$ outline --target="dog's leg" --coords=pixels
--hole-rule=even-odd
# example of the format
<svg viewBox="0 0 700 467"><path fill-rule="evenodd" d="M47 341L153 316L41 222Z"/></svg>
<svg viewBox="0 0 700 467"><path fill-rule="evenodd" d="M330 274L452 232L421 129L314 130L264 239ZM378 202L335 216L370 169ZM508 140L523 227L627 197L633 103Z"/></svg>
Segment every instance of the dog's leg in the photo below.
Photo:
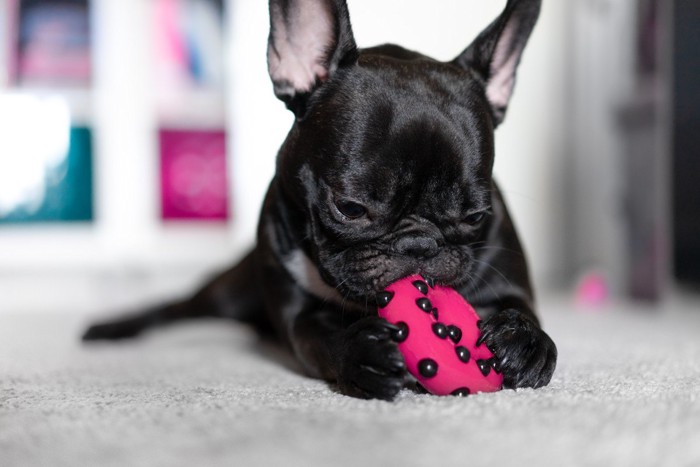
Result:
<svg viewBox="0 0 700 467"><path fill-rule="evenodd" d="M557 349L551 338L542 330L534 309L534 300L525 257L514 227L498 189L494 187L494 218L490 236L479 246L474 247L476 258L470 284L462 290L463 295L476 307L483 320L480 326L482 334L479 343L487 346L495 354L494 368L504 374L504 386L508 388L546 386L550 381L556 365Z"/></svg>
<svg viewBox="0 0 700 467"><path fill-rule="evenodd" d="M261 276L265 289L270 291L264 295L265 305L270 314L271 321L309 375L335 383L342 394L367 399L377 398L387 400L392 400L405 384L406 371L405 364L396 344L391 338L394 326L378 317L373 302L364 308L350 302L319 298L301 287L280 263L279 255L275 254L267 236L261 235L258 243L261 254ZM260 229L263 233L269 229Z"/></svg>
<svg viewBox="0 0 700 467"><path fill-rule="evenodd" d="M235 266L216 277L190 298L172 303L147 309L143 311L105 322L96 324L88 328L81 338L86 341L105 339L122 339L136 336L148 329L182 320L212 317L228 318L252 322L262 319L263 315L255 262L256 251L253 251Z"/></svg>

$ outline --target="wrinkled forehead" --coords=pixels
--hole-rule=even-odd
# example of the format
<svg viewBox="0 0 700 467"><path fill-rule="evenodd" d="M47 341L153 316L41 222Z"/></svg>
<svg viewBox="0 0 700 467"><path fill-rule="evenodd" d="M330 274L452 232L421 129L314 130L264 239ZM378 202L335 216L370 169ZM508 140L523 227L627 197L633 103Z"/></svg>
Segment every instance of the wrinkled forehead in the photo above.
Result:
<svg viewBox="0 0 700 467"><path fill-rule="evenodd" d="M378 187L382 179L400 185L420 184L428 190L438 179L441 184L460 186L474 184L480 179L489 179L493 158L493 144L489 122L472 109L461 99L436 96L434 91L419 92L414 89L399 89L377 83L373 86L359 86L354 93L344 88L334 115L326 117L334 120L332 144L338 146L332 151L334 159L328 167L346 177L344 166L348 165L353 176L348 181L354 185L370 181ZM397 187L386 185L387 190Z"/></svg>

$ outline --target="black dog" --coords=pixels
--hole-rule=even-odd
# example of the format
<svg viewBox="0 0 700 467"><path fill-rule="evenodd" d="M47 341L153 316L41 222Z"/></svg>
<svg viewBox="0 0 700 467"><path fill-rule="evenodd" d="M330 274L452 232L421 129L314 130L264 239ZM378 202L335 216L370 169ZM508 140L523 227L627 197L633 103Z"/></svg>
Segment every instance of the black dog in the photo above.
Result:
<svg viewBox="0 0 700 467"><path fill-rule="evenodd" d="M271 0L268 62L275 93L297 117L279 153L276 172L262 209L256 248L232 269L222 274L188 300L150 310L139 315L89 328L84 340L127 338L156 325L180 319L213 316L269 323L311 375L336 382L341 392L355 397L393 399L406 382L405 364L392 338L392 325L376 316L375 295L393 281L416 272L437 283L454 287L474 305L482 319L482 341L496 356L495 369L503 374L505 388L546 386L554 371L557 353L554 343L538 325L526 263L516 232L492 176L494 153L493 130L503 119L514 84L516 68L539 13L540 0L509 0L502 14L455 60L444 63L394 45L357 50L344 0Z"/></svg>

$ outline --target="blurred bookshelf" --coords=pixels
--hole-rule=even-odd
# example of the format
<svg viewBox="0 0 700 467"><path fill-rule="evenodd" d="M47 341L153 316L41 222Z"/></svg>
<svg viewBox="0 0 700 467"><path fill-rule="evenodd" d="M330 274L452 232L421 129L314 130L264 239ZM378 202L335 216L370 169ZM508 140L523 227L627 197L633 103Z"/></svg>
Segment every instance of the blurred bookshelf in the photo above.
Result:
<svg viewBox="0 0 700 467"><path fill-rule="evenodd" d="M204 271L229 261L249 246L238 226L233 198L229 113L226 81L229 14L224 0L0 0L1 71L0 78L0 274L41 271L131 270L142 271L175 270Z"/></svg>

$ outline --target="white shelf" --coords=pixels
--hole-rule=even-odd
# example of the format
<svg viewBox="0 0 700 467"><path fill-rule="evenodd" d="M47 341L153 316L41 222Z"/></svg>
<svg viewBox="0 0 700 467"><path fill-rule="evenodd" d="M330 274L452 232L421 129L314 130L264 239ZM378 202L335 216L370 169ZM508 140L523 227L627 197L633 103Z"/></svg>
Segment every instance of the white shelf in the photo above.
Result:
<svg viewBox="0 0 700 467"><path fill-rule="evenodd" d="M233 193L240 175L235 174L229 163L232 219L225 222L184 222L159 220L158 128L230 129L231 125L226 123L228 98L222 91L193 90L185 96L163 95L154 79L152 36L152 4L139 0L92 0L93 70L90 87L28 85L8 87L4 65L0 79L0 93L26 93L34 95L61 95L68 103L74 124L91 127L93 138L94 221L84 223L21 223L0 225L0 274L5 272L57 270L142 270L208 268L220 265L244 253L252 242L254 221L238 216L236 202L244 202ZM0 14L0 33L7 33L5 18ZM259 207L261 195L246 197ZM7 63L7 50L1 50L0 61ZM259 183L263 188L269 179L266 173ZM0 0L0 7L4 12L8 0ZM235 159L229 144L229 162Z"/></svg>

